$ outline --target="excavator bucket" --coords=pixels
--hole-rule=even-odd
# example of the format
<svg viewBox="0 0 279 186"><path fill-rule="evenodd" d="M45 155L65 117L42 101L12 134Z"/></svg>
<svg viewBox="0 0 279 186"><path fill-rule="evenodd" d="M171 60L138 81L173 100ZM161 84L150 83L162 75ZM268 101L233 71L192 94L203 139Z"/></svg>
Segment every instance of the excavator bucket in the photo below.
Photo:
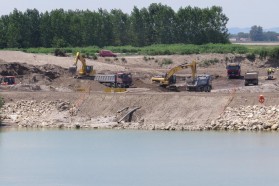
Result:
<svg viewBox="0 0 279 186"><path fill-rule="evenodd" d="M69 72L69 73L73 75L76 74L77 68L77 66L71 66L71 68L70 66L68 70Z"/></svg>

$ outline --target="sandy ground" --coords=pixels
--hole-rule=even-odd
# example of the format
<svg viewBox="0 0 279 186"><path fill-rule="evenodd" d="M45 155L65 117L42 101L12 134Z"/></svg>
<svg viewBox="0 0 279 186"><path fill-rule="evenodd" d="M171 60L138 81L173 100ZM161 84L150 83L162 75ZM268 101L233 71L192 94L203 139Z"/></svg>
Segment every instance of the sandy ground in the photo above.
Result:
<svg viewBox="0 0 279 186"><path fill-rule="evenodd" d="M160 128L160 125L164 127L168 125L183 127L203 125L220 116L227 106L238 107L244 105L257 105L259 95L262 94L266 97L265 105L277 105L279 102L277 98L279 89L279 84L278 79L271 81L265 80L266 76L266 68L273 65L264 60L249 61L243 56L237 56L230 54L179 55L163 56L130 56L120 55L117 59L113 58L102 58L100 57L96 60L87 59L87 65L93 65L95 70L99 73L124 71L131 72L133 76L134 86L123 93L104 93L104 86L96 82L88 80L78 80L73 78L67 74L67 69L74 63L74 57L56 57L52 55L35 54L31 54L15 51L0 51L0 62L3 64L11 64L15 62L26 65L26 72L17 78L17 85L13 86L1 86L1 95L4 99L6 103L15 103L20 100L62 100L70 102L78 109L78 113L76 117L93 119L100 118L115 118L119 117L117 111L127 107L131 108L136 107L141 107L134 113L133 122L142 123L148 129ZM209 74L214 77L213 84L213 89L211 93L188 92L187 91L175 92L166 92L161 90L157 85L151 84L150 78L155 75L165 73L174 66L194 60L198 61L198 74ZM228 80L226 76L225 59L230 59L234 61L242 63L242 74L248 70L258 70L260 75L258 86L244 86L244 79L236 79ZM204 61L216 59L220 62L207 66L203 65ZM191 70L187 69L177 73L177 75L186 76L190 76ZM51 71L53 76L46 76L39 73L37 69L42 69L42 72ZM163 59L169 59L174 62L169 65L162 65ZM49 65L43 69L41 65Z"/></svg>

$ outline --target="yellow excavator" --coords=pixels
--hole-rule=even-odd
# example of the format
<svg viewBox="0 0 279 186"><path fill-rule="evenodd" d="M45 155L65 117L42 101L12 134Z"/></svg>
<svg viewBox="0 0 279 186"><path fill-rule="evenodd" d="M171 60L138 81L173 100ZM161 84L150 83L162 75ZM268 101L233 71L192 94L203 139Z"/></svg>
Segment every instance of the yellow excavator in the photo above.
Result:
<svg viewBox="0 0 279 186"><path fill-rule="evenodd" d="M162 77L152 77L151 80L152 82L156 82L160 84L161 87L172 89L176 89L175 82L176 84L176 76L174 74L179 71L190 67L192 72L192 78L194 79L196 75L196 61L194 61L190 64L187 63L179 65L175 67L170 70Z"/></svg>
<svg viewBox="0 0 279 186"><path fill-rule="evenodd" d="M77 52L76 54L75 61L72 67L69 68L69 72L73 74L75 74L77 70L77 63L79 60L82 64L82 68L81 68L78 73L78 77L95 77L93 76L97 73L95 72L97 71L93 70L93 66L90 66L86 65L86 61L84 57L79 53L81 52Z"/></svg>

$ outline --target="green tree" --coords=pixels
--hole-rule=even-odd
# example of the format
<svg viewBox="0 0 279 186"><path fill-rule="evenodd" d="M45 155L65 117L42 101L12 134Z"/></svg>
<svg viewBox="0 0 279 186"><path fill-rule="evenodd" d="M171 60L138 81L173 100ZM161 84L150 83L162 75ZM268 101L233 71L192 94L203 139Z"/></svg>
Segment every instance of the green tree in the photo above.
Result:
<svg viewBox="0 0 279 186"><path fill-rule="evenodd" d="M26 47L37 47L41 46L40 39L40 15L38 11L39 10L33 9L34 10L28 9L27 10L24 14L25 21L25 25L24 27L26 32L25 33L25 39L28 43L28 46Z"/></svg>
<svg viewBox="0 0 279 186"><path fill-rule="evenodd" d="M201 34L205 34L206 36L206 38L201 42L204 43L227 43L228 41L229 33L228 35L228 30L226 27L226 25L229 19L222 13L222 9L221 7L213 6L214 7L204 9L202 12L202 19L203 19L202 23L202 27L204 30L205 31Z"/></svg>
<svg viewBox="0 0 279 186"><path fill-rule="evenodd" d="M249 33L239 32L237 35L238 40L241 38L250 38L250 34Z"/></svg>
<svg viewBox="0 0 279 186"><path fill-rule="evenodd" d="M49 13L49 12L46 11L45 13L41 13L40 18L40 27L39 25L40 33L40 42L42 47L50 47L52 46L53 36L54 35L53 30L51 24L51 17Z"/></svg>
<svg viewBox="0 0 279 186"><path fill-rule="evenodd" d="M149 6L149 12L153 27L152 28L154 34L155 42L158 43L166 44L173 43L174 38L174 34L175 26L174 27L175 21L175 13L172 8L164 5L163 6L160 2L159 4L154 3Z"/></svg>
<svg viewBox="0 0 279 186"><path fill-rule="evenodd" d="M95 12L92 12L88 10L84 11L82 11L80 15L81 17L81 26L79 29L80 33L82 37L82 44L86 46L89 46L96 45L100 46L101 42L100 35L102 24L102 19L99 13L94 11Z"/></svg>
<svg viewBox="0 0 279 186"><path fill-rule="evenodd" d="M63 9L59 9L51 11L50 15L50 19L51 27L53 31L53 35L52 44L53 47L64 47L68 46L69 43L68 42L70 34L69 27L69 23L67 22L66 15L66 11L65 13Z"/></svg>
<svg viewBox="0 0 279 186"><path fill-rule="evenodd" d="M24 37L25 32L24 27L25 29L24 23L25 25L24 18L22 12L21 12L14 8L13 13L12 12L9 16L9 21L7 31L7 47L12 48L19 48L24 47L24 41L26 44L26 41Z"/></svg>
<svg viewBox="0 0 279 186"><path fill-rule="evenodd" d="M251 27L250 33L250 37L252 41L263 41L264 39L263 28L261 26L257 26L255 25Z"/></svg>
<svg viewBox="0 0 279 186"><path fill-rule="evenodd" d="M98 11L101 17L98 34L99 36L99 46L107 46L112 45L113 41L113 30L112 17L106 10L100 9Z"/></svg>
<svg viewBox="0 0 279 186"><path fill-rule="evenodd" d="M176 13L171 7L158 3L151 3L148 8L139 9L135 6L130 15L122 12L121 10L114 9L109 12L100 8L97 12L88 10L84 11L77 10L73 11L71 10L65 11L62 9L57 9L50 12L39 13L37 9L28 9L23 13L15 9L12 13L7 16L2 16L0 20L0 47L44 47L89 46L96 45L100 47L112 45L126 45L143 46L155 44L188 43L193 44L216 43L228 43L228 35L226 26L228 19L223 13L221 7L214 6L210 8L203 9L195 7L190 7L180 8ZM273 34L269 33L267 35L270 40L274 39Z"/></svg>
<svg viewBox="0 0 279 186"><path fill-rule="evenodd" d="M136 7L134 7L132 12L130 20L131 28L132 36L131 34L132 39L131 40L131 44L135 46L144 46L146 42L145 41L146 30L145 27L143 15L142 11L141 11Z"/></svg>
<svg viewBox="0 0 279 186"><path fill-rule="evenodd" d="M6 48L7 46L7 36L8 30L9 18L6 14L5 16L1 16L0 23L0 48Z"/></svg>
<svg viewBox="0 0 279 186"><path fill-rule="evenodd" d="M267 41L278 41L278 37L277 37L279 34L275 32L267 31L269 32L264 32L264 40Z"/></svg>
<svg viewBox="0 0 279 186"><path fill-rule="evenodd" d="M114 37L113 41L114 45L118 46L130 44L128 43L129 41L129 20L128 15L123 13L121 10L113 9L110 13L112 17L113 33L113 37Z"/></svg>

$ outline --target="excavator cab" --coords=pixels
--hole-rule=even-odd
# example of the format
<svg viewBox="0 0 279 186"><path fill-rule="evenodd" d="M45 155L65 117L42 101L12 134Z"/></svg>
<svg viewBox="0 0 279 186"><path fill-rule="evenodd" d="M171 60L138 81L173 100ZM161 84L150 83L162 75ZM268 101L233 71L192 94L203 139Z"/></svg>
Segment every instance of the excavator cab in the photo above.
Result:
<svg viewBox="0 0 279 186"><path fill-rule="evenodd" d="M172 75L169 79L169 84L176 84L176 75Z"/></svg>

